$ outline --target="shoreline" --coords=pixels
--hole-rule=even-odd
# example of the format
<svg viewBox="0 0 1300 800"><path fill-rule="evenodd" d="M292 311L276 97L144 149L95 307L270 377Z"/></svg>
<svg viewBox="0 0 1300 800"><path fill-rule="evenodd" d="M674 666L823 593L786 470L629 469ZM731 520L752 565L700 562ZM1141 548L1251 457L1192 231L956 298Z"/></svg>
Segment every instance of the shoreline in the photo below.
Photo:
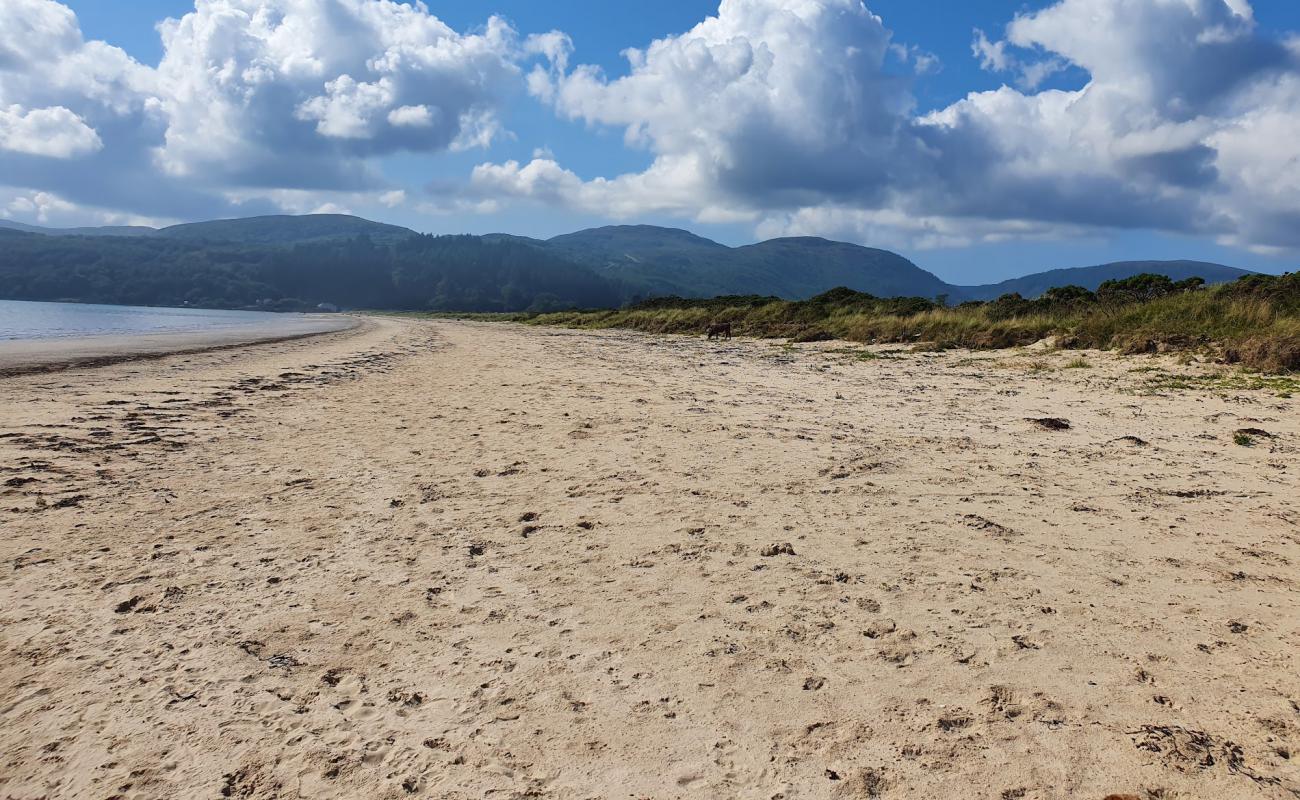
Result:
<svg viewBox="0 0 1300 800"><path fill-rule="evenodd" d="M294 340L357 329L366 323L361 317L350 315L311 315L287 324L241 326L214 330L144 334L115 334L96 336L38 339L21 339L0 341L0 379L19 376L107 366L126 362L200 353Z"/></svg>

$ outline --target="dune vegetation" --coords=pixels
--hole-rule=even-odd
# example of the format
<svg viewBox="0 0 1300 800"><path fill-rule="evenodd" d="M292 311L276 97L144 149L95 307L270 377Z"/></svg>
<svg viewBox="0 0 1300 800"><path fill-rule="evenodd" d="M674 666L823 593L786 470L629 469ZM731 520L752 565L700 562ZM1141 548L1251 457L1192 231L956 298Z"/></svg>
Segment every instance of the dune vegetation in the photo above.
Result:
<svg viewBox="0 0 1300 800"><path fill-rule="evenodd" d="M1197 278L1175 282L1164 276L1148 274L1103 283L1095 292L1072 286L1051 289L1033 300L1012 293L990 301L973 301L950 307L925 298L882 298L838 288L804 301L787 301L772 297L734 296L706 299L658 298L616 310L573 311L514 316L520 322L581 328L627 328L656 333L701 334L710 323L730 322L736 335L789 339L798 342L838 339L870 343L909 343L937 349L959 347L982 349L1021 346L1054 336L1059 347L1111 349L1134 353L1180 350L1210 350L1228 362L1270 372L1300 370L1300 272L1276 276L1252 274L1230 283L1207 287Z"/></svg>

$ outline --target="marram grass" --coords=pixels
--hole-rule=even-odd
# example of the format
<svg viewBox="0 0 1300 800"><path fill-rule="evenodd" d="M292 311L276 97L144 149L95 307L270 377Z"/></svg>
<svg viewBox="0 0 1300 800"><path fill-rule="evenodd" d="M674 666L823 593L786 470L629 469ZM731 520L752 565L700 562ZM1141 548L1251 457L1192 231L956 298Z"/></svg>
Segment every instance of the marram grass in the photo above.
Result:
<svg viewBox="0 0 1300 800"><path fill-rule="evenodd" d="M731 323L734 335L807 341L834 339L868 343L911 343L934 349L958 348L985 349L1021 346L1054 336L1059 347L1112 349L1127 353L1206 350L1249 368L1276 373L1300 370L1300 272L1279 276L1252 275L1227 284L1205 288L1197 278L1175 284L1162 276L1144 275L1103 284L1095 293L1074 286L1054 289L1031 301L1011 294L990 302L969 302L951 308L922 298L879 298L842 288L802 301L746 296L701 299L659 298L617 310L570 311L497 317L533 324L592 329L623 328L659 334L702 334L710 323Z"/></svg>

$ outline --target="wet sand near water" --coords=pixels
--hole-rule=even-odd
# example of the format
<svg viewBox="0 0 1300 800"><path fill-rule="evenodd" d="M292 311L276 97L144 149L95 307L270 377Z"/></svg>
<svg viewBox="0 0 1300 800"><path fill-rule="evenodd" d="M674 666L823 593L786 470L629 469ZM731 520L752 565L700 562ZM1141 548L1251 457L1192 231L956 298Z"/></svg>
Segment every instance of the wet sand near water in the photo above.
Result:
<svg viewBox="0 0 1300 800"><path fill-rule="evenodd" d="M280 341L347 329L357 325L359 320L351 315L286 315L273 323L232 326L210 330L145 334L33 339L0 340L0 377L41 372L51 372L82 367L95 367L176 353L194 353L215 349L234 347L260 342Z"/></svg>

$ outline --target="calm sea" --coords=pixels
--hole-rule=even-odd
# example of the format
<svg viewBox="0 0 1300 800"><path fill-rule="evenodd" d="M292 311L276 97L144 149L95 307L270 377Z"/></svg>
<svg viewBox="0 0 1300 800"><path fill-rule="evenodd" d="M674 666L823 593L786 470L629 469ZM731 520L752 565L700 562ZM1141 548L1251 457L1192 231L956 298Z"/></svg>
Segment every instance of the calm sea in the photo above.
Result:
<svg viewBox="0 0 1300 800"><path fill-rule="evenodd" d="M166 308L16 301L0 301L0 340L61 338L90 336L198 332L227 328L288 324L300 318L296 315L259 312L178 308Z"/></svg>

